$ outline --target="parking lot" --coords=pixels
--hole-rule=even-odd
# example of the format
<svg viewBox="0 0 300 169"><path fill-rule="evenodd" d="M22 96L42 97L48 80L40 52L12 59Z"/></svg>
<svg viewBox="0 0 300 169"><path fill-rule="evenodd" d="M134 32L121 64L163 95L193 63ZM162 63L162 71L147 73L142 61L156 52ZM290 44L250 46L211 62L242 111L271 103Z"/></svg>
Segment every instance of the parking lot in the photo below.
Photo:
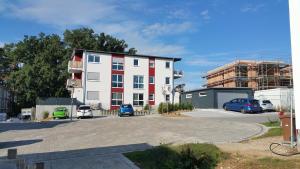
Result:
<svg viewBox="0 0 300 169"><path fill-rule="evenodd" d="M48 165L56 165L60 160L70 158L74 159L92 155L106 156L108 155L131 151L144 149L164 143L208 142L211 143L237 142L263 132L265 128L255 123L277 118L275 113L251 114L241 114L237 112L226 112L222 110L194 110L196 111L184 113L187 117L163 117L158 115L127 117L102 117L91 119L76 120L72 122L68 120L54 121L39 123L5 123L0 124L0 137L1 143L0 156L5 156L8 148L17 147L19 154L33 163L39 161L48 161ZM128 166L128 161L119 160Z"/></svg>

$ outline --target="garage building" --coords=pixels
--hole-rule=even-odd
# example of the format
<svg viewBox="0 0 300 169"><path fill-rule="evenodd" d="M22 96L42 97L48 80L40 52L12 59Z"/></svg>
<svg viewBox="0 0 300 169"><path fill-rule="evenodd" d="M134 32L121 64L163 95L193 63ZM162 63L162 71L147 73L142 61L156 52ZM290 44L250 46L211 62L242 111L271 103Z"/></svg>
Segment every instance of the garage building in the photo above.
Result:
<svg viewBox="0 0 300 169"><path fill-rule="evenodd" d="M184 92L181 96L181 102L184 103L192 103L195 108L219 108L219 109L223 108L224 103L236 98L252 98L254 97L254 93L252 89L253 88L247 88L241 87L243 88L207 88L188 91Z"/></svg>

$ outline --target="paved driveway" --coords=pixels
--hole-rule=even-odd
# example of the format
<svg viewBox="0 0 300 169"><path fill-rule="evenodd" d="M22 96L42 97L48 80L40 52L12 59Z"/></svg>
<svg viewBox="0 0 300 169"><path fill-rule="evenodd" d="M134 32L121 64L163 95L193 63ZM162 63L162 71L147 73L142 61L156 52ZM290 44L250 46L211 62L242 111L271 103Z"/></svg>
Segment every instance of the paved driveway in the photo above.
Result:
<svg viewBox="0 0 300 169"><path fill-rule="evenodd" d="M60 163L63 168L76 168L84 167L87 161L90 165L103 163L98 157L102 159L111 156L110 160L106 160L105 166L100 166L97 168L134 168L120 153L146 149L153 146L163 143L209 142L213 143L236 142L260 133L264 130L262 127L248 120L252 115L238 115L234 121L230 116L222 115L215 117L214 112L210 110L198 110L191 113L185 113L191 117L179 117L173 118L149 116L147 117L127 117L121 118L115 117L101 118L78 120L71 122L64 121L60 122L34 123L12 124L0 124L0 156L5 156L7 148L17 147L20 155L32 163L42 161L46 161L47 168L52 168ZM268 120L261 115L258 116L253 119L261 119ZM91 158L95 160L85 161ZM202 112L206 112L206 115Z"/></svg>

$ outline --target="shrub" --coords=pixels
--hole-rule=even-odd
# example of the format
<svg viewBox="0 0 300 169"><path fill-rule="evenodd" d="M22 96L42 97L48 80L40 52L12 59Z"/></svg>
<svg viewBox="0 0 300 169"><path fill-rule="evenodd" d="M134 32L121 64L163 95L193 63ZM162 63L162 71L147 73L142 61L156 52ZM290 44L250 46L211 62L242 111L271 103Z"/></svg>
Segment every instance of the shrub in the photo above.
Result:
<svg viewBox="0 0 300 169"><path fill-rule="evenodd" d="M47 119L49 116L49 112L48 111L44 111L43 114L43 119Z"/></svg>
<svg viewBox="0 0 300 169"><path fill-rule="evenodd" d="M150 108L149 104L147 104L144 106L144 110L150 110Z"/></svg>

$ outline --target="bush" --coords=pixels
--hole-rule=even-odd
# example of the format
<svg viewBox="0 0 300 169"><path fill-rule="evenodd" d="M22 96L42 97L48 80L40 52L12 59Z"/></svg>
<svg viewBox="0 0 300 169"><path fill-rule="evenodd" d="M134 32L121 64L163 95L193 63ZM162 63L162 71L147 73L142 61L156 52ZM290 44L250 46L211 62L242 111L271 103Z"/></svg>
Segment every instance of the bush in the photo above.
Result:
<svg viewBox="0 0 300 169"><path fill-rule="evenodd" d="M150 110L150 108L149 104L147 104L144 106L144 110Z"/></svg>
<svg viewBox="0 0 300 169"><path fill-rule="evenodd" d="M170 112L181 110L193 110L193 105L190 103L185 103L177 104L179 103L174 104L168 103L160 103L158 109L158 111L160 114Z"/></svg>
<svg viewBox="0 0 300 169"><path fill-rule="evenodd" d="M43 119L47 119L49 116L49 112L48 111L44 111L43 114Z"/></svg>

